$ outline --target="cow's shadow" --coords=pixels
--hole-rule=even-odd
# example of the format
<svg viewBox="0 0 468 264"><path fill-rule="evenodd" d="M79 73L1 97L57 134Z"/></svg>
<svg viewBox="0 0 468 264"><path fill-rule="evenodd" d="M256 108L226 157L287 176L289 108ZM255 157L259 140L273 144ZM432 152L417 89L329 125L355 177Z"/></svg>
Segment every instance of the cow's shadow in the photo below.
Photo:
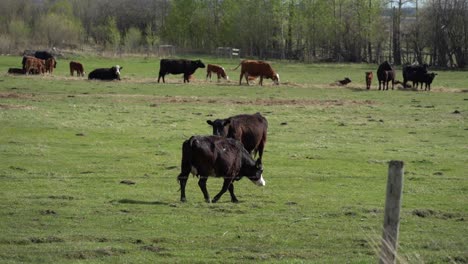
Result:
<svg viewBox="0 0 468 264"><path fill-rule="evenodd" d="M126 204L133 204L150 205L168 205L170 204L166 202L156 201L142 201L130 199L121 199L116 201L117 203Z"/></svg>

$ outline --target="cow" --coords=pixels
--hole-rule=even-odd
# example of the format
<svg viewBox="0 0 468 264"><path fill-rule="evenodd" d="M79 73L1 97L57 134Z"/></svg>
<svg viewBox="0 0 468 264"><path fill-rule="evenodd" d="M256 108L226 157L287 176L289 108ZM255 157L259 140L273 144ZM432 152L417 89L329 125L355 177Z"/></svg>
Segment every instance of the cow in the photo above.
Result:
<svg viewBox="0 0 468 264"><path fill-rule="evenodd" d="M403 80L403 85L405 88L408 87L407 84L408 81L413 81L413 87L416 79L420 78L425 74L428 72L428 67L430 67L426 64L422 64L424 65L407 65L403 66L402 70Z"/></svg>
<svg viewBox="0 0 468 264"><path fill-rule="evenodd" d="M205 68L205 66L201 60L197 60L175 59L160 59L160 67L158 79L158 84L162 76L163 83L165 83L165 78L164 78L166 74L183 74L184 84L185 82L189 83L190 81L189 76L193 74L198 68Z"/></svg>
<svg viewBox="0 0 468 264"><path fill-rule="evenodd" d="M121 80L120 75L120 71L124 68L118 65L117 65L110 68L99 68L94 70L89 73L88 78L90 80L94 79L101 80Z"/></svg>
<svg viewBox="0 0 468 264"><path fill-rule="evenodd" d="M388 90L388 84L391 80L392 82L392 91L394 88L394 84L395 76L396 76L394 68L392 67L388 61L386 61L379 65L379 66L377 70L377 75L379 83L379 90L383 89L384 90ZM383 85L383 88L380 86Z"/></svg>
<svg viewBox="0 0 468 264"><path fill-rule="evenodd" d="M9 68L8 70L8 74L21 74L21 75L25 74L25 70L24 70L21 68Z"/></svg>
<svg viewBox="0 0 468 264"><path fill-rule="evenodd" d="M366 88L368 91L371 87L373 76L373 72L371 71L369 72L365 72L365 80L366 84Z"/></svg>
<svg viewBox="0 0 468 264"><path fill-rule="evenodd" d="M263 117L259 112L252 115L248 114L244 114L233 116L223 119L217 119L213 121L209 120L205 121L213 127L213 135L221 136L238 140L242 143L247 151L255 157L258 152L260 162L262 161L263 153L267 138L268 123L265 117Z"/></svg>
<svg viewBox="0 0 468 264"><path fill-rule="evenodd" d="M224 68L218 65L210 64L208 64L207 67L207 72L206 79L210 78L210 82L211 81L212 73L216 73L217 75L218 83L220 80L220 78L222 78L226 80L229 80L229 78L226 73Z"/></svg>
<svg viewBox="0 0 468 264"><path fill-rule="evenodd" d="M25 66L25 61L24 57L33 57L44 60L45 61L50 58L52 58L54 59L54 63L53 68L56 68L57 64L57 62L53 55L50 53L46 51L35 51L34 54L31 50L31 52L25 53L23 57L23 69Z"/></svg>
<svg viewBox="0 0 468 264"><path fill-rule="evenodd" d="M182 152L181 171L177 178L180 185L180 191L181 193L180 202L186 202L185 188L190 172L195 176L199 177L198 185L203 193L205 201L209 203L216 203L228 189L231 196L231 202L237 203L238 200L234 193L234 187L233 182L239 180L245 176L259 186L265 186L265 181L262 176L263 170L263 166L259 160L256 161L252 158L239 141L233 139L210 135L211 136L192 136L182 144ZM209 176L224 177L224 182L221 190L211 201L206 187L206 183Z"/></svg>
<svg viewBox="0 0 468 264"><path fill-rule="evenodd" d="M437 74L438 73L430 72L432 73L427 73L421 74L412 82L414 83L413 85L417 90L418 86L418 83L422 84L420 89L423 89L423 83L425 86L425 91L430 91L431 89L431 84Z"/></svg>
<svg viewBox="0 0 468 264"><path fill-rule="evenodd" d="M51 74L52 74L55 67L53 67L57 64L56 63L55 59L52 57L45 60L45 68L46 72L50 73Z"/></svg>
<svg viewBox="0 0 468 264"><path fill-rule="evenodd" d="M249 76L259 76L260 78L259 84L263 86L263 78L268 78L273 80L276 85L279 85L279 74L274 71L269 63L263 61L253 60L243 60L234 70L241 66L241 71L240 76L239 85L241 85L242 79L244 76L248 86L249 84Z"/></svg>
<svg viewBox="0 0 468 264"><path fill-rule="evenodd" d="M77 74L77 76L81 76L84 77L85 75L85 73L83 65L79 62L74 61L70 61L69 65L71 77L72 75L73 77L75 70Z"/></svg>
<svg viewBox="0 0 468 264"><path fill-rule="evenodd" d="M342 80L338 80L336 83L341 86L344 86L352 82L351 79L350 79L347 77L346 77Z"/></svg>
<svg viewBox="0 0 468 264"><path fill-rule="evenodd" d="M27 74L44 74L45 72L45 62L44 60L33 57L25 57L24 72Z"/></svg>

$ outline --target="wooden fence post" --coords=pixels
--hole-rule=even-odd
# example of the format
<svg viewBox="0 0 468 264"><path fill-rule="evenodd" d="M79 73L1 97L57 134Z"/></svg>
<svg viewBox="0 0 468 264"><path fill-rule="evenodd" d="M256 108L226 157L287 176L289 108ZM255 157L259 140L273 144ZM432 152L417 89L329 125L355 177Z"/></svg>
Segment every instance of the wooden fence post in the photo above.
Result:
<svg viewBox="0 0 468 264"><path fill-rule="evenodd" d="M404 167L403 161L398 161L392 160L389 164L385 209L382 244L379 264L391 264L396 263L396 258L398 239L400 217L400 213L402 198Z"/></svg>

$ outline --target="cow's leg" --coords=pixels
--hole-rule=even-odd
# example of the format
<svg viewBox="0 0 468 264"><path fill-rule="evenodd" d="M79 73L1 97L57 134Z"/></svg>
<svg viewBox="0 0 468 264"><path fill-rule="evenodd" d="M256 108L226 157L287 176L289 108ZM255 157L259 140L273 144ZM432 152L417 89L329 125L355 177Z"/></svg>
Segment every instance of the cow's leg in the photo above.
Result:
<svg viewBox="0 0 468 264"><path fill-rule="evenodd" d="M209 203L210 203L210 199L209 194L206 187L206 183L208 178L207 176L200 176L200 178L198 182L198 184L204 196L206 202Z"/></svg>
<svg viewBox="0 0 468 264"><path fill-rule="evenodd" d="M210 71L207 71L206 79L207 81L209 76L210 80L211 82L211 76Z"/></svg>
<svg viewBox="0 0 468 264"><path fill-rule="evenodd" d="M182 202L186 202L185 189L188 178L189 173L185 173L184 171L179 174L178 179L180 186L181 197L180 200Z"/></svg>
<svg viewBox="0 0 468 264"><path fill-rule="evenodd" d="M236 203L238 203L239 202L237 198L234 193L234 187L233 183L231 183L228 188L229 191L231 196L231 202Z"/></svg>
<svg viewBox="0 0 468 264"><path fill-rule="evenodd" d="M247 84L248 85L250 85L248 78L248 76L249 76L247 72L244 74Z"/></svg>
<svg viewBox="0 0 468 264"><path fill-rule="evenodd" d="M224 179L224 181L223 186L220 192L213 198L212 203L216 203L220 198L228 189L231 184L232 181L230 177L228 177Z"/></svg>
<svg viewBox="0 0 468 264"><path fill-rule="evenodd" d="M189 80L189 76L191 76L185 73L184 74L183 76L184 80L184 84L185 82L189 83L190 81Z"/></svg>
<svg viewBox="0 0 468 264"><path fill-rule="evenodd" d="M392 90L394 90L394 79L391 80L392 86Z"/></svg>
<svg viewBox="0 0 468 264"><path fill-rule="evenodd" d="M260 75L260 79L259 83L262 87L263 85L263 77L264 76Z"/></svg>
<svg viewBox="0 0 468 264"><path fill-rule="evenodd" d="M72 77L73 75L73 70L74 69L70 68L70 73Z"/></svg>
<svg viewBox="0 0 468 264"><path fill-rule="evenodd" d="M239 85L241 85L241 83L244 73L241 72L239 81Z"/></svg>
<svg viewBox="0 0 468 264"><path fill-rule="evenodd" d="M218 82L220 82L220 78L221 78L219 71L217 74L217 78Z"/></svg>

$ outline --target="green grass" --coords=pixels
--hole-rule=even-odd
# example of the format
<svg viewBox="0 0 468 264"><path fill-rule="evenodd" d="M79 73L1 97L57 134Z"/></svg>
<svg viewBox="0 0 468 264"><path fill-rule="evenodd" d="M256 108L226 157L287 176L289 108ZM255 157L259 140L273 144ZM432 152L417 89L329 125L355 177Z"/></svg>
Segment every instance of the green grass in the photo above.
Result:
<svg viewBox="0 0 468 264"><path fill-rule="evenodd" d="M68 60L60 60L54 76L11 76L0 73L0 263L7 263L220 263L375 263L378 259L385 195L388 160L396 159L405 161L405 179L400 231L399 259L407 263L468 263L468 224L468 178L467 95L468 81L466 72L438 71L432 92L396 91L378 92L375 87L369 92L364 89L364 71L377 69L377 65L357 64L297 64L275 61L273 65L285 85L273 86L269 79L264 86L237 86L239 71L228 70L232 82L205 82L203 70L196 71L194 83L183 85L181 75L168 75L166 84L156 83L158 58L124 58L114 59L81 57L86 70L118 64L124 67L121 82L99 82L68 76ZM206 120L259 111L269 120L268 140L264 157L266 187L260 189L245 179L235 183L240 204L231 204L228 193L216 204L206 204L195 178L190 178L187 187L187 203L180 203L176 178L179 172L182 142L192 135L211 133ZM0 60L0 72L5 73L9 67L18 67L22 58L2 56ZM222 64L227 70L237 66L238 61L204 57L203 62ZM212 196L221 188L222 180L213 178L208 181L208 189ZM328 85L346 76L354 80L348 88ZM120 184L122 180L135 181L135 185Z"/></svg>

